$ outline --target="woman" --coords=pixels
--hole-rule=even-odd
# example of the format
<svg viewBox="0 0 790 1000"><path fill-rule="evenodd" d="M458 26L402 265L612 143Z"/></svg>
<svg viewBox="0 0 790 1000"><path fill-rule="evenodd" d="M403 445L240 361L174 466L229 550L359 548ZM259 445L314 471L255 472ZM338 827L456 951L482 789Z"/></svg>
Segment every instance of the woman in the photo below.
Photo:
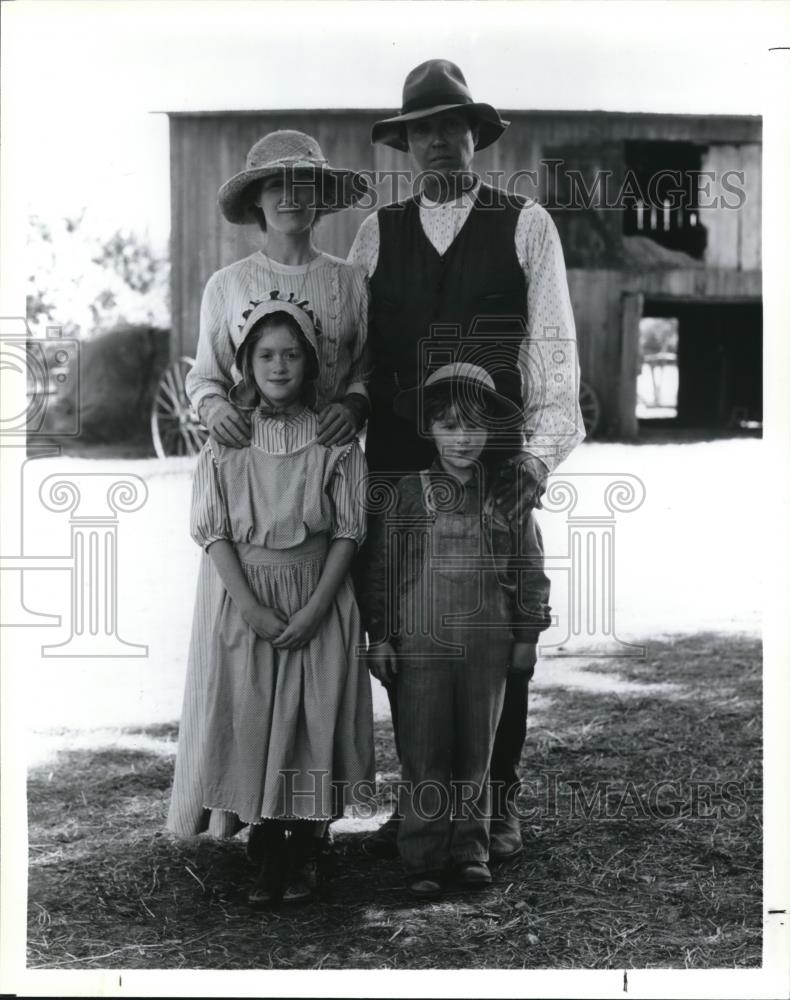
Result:
<svg viewBox="0 0 790 1000"><path fill-rule="evenodd" d="M250 443L250 417L229 400L228 392L241 376L234 362L242 330L252 303L277 294L306 310L316 327L319 365L314 407L318 415L318 443L329 446L350 443L366 418L365 353L368 303L364 271L318 250L312 242L313 226L321 215L348 207L368 192L366 180L351 171L329 167L316 140L300 132L282 130L265 135L248 152L245 169L222 185L218 197L219 208L231 224L258 225L262 235L261 250L212 274L204 292L196 363L186 380L189 398L217 443L227 447L244 447ZM205 808L203 789L203 759L205 744L211 627L226 590L205 552L201 562L179 739L185 750L178 755L167 825L177 835L188 836L205 831L222 838L233 835L240 827L237 815Z"/></svg>
<svg viewBox="0 0 790 1000"><path fill-rule="evenodd" d="M249 442L249 421L226 398L239 373L234 368L234 353L238 343L240 317L250 302L275 289L309 304L318 323L320 373L316 388L316 408L320 418L320 444L347 444L367 419L365 356L368 302L365 270L318 250L313 243L313 229L320 216L351 206L369 191L362 175L329 166L316 140L299 131L279 130L262 137L249 151L245 168L220 187L218 206L229 223L259 226L262 248L249 256L215 272L207 282L202 303L197 358L186 384L191 403L214 438L225 446L243 446Z"/></svg>

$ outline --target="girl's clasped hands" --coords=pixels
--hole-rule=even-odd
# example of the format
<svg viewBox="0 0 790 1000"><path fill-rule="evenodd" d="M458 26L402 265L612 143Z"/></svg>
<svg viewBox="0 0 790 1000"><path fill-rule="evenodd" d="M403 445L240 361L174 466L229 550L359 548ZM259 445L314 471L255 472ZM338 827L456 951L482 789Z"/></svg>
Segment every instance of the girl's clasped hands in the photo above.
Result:
<svg viewBox="0 0 790 1000"><path fill-rule="evenodd" d="M244 610L242 614L245 620L258 636L271 642L274 647L281 649L298 649L308 644L316 634L327 609L322 609L309 603L289 617L278 609L256 604Z"/></svg>

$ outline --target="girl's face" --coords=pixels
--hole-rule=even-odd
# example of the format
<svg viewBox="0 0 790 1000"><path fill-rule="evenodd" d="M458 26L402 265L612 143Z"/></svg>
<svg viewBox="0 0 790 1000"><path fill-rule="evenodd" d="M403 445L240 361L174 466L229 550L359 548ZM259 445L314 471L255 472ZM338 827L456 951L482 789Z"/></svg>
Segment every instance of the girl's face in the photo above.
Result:
<svg viewBox="0 0 790 1000"><path fill-rule="evenodd" d="M256 203L264 213L267 230L275 230L284 234L297 234L310 229L315 221L316 209L316 194L314 185L308 182L296 182L282 174L263 179Z"/></svg>
<svg viewBox="0 0 790 1000"><path fill-rule="evenodd" d="M432 421L430 429L433 440L443 466L452 473L460 473L465 477L478 461L485 447L488 437L488 432L484 427L470 424L468 420L461 421L454 406Z"/></svg>
<svg viewBox="0 0 790 1000"><path fill-rule="evenodd" d="M268 328L251 350L251 355L249 361L254 379L261 394L269 401L280 406L286 406L299 401L304 379L307 363L305 352L292 331L282 324L276 324Z"/></svg>

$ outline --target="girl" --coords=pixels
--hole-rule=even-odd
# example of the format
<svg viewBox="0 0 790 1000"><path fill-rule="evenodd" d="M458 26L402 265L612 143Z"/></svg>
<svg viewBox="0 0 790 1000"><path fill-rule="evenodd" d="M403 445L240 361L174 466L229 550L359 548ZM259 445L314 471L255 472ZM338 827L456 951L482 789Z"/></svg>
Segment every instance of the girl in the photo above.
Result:
<svg viewBox="0 0 790 1000"><path fill-rule="evenodd" d="M420 432L432 440L437 454L431 469L404 477L397 485L392 511L372 520L368 577L362 605L371 644L369 655L373 674L386 685L396 676L397 717L403 781L397 844L414 896L429 898L440 894L446 870L453 865L458 882L471 889L491 882L488 866L490 801L489 774L493 745L509 671L529 679L535 666L538 633L549 626L549 582L544 572L540 532L530 512L523 509L508 523L489 491L494 472L520 413L516 405L497 392L486 370L464 362L443 366L424 381L424 387L401 393L395 400L395 413L423 426Z"/></svg>
<svg viewBox="0 0 790 1000"><path fill-rule="evenodd" d="M364 511L358 497L366 467L358 442L328 447L317 442L319 420L307 404L313 401L319 370L319 351L314 325L306 305L275 291L245 312L234 362L241 376L229 397L248 416L251 440L247 448L228 447L210 439L199 456L193 487L191 533L207 552L216 573L201 574L190 649L186 695L169 823L176 832L189 834L205 828L218 835L230 835L242 824L253 824L261 833L263 864L249 897L253 904L303 900L316 889L316 848L328 822L342 810L357 785L374 779L370 683L355 654L361 623L347 570L365 531Z"/></svg>
<svg viewBox="0 0 790 1000"><path fill-rule="evenodd" d="M229 402L228 391L238 376L233 364L239 336L238 318L249 303L273 288L293 294L296 301L309 300L322 323L323 336L319 337L319 372L316 382L316 408L319 414L320 444L349 443L367 418L365 355L368 305L365 270L317 250L312 241L312 228L321 216L355 204L370 189L362 175L329 166L316 139L297 131L280 129L263 137L249 150L245 169L228 180L218 192L219 208L227 220L236 225L257 226L262 233L262 247L257 252L214 273L206 285L202 305L196 363L187 378L186 388L193 406L215 440L232 448L247 445L250 433L248 417Z"/></svg>

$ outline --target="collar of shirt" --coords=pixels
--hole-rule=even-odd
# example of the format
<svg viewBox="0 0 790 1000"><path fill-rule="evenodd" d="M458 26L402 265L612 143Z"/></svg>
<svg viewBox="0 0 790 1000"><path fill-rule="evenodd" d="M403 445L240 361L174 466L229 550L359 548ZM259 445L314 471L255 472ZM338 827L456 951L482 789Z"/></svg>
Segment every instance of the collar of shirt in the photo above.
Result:
<svg viewBox="0 0 790 1000"><path fill-rule="evenodd" d="M439 202L433 201L426 196L422 191L419 196L419 205L421 210L424 209L429 211L436 210L446 210L464 208L471 208L476 200L481 184L480 178L476 177L474 185L470 189L466 190L457 198L449 201Z"/></svg>
<svg viewBox="0 0 790 1000"><path fill-rule="evenodd" d="M280 412L274 415L267 414L265 410L260 407L254 411L252 422L252 443L258 448L270 454L282 455L303 447L315 437L314 422L311 418L311 411L306 407L297 413L289 414Z"/></svg>
<svg viewBox="0 0 790 1000"><path fill-rule="evenodd" d="M421 226L428 240L439 255L444 255L460 232L468 218L474 205L480 185L479 177L474 187L470 190L465 192L457 199L442 203L426 202L420 198L419 217Z"/></svg>

